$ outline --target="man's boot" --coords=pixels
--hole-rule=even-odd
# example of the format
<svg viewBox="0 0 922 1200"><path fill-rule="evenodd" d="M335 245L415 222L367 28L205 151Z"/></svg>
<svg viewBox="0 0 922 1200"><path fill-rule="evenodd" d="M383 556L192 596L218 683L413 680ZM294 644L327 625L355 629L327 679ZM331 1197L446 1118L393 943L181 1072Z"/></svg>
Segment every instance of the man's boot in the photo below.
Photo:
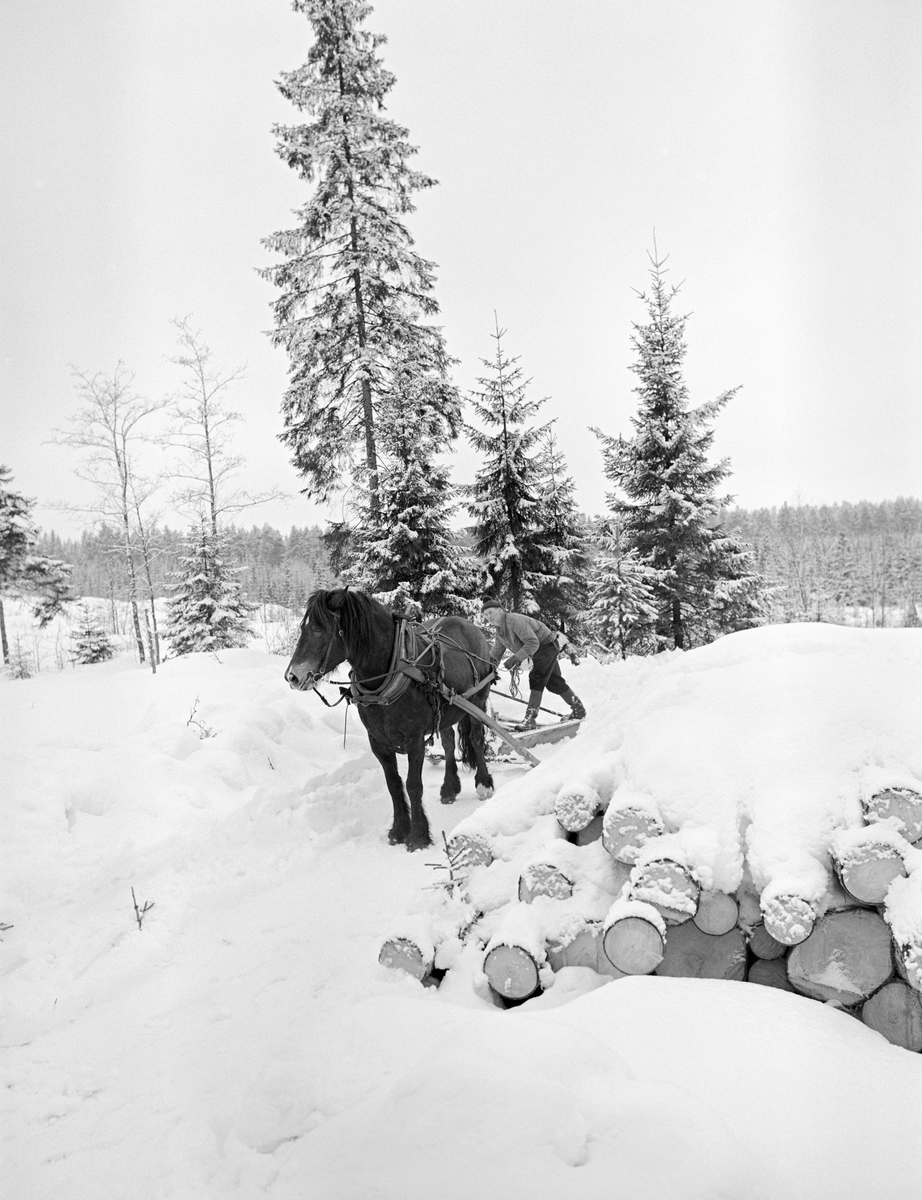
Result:
<svg viewBox="0 0 922 1200"><path fill-rule="evenodd" d="M526 709L524 722L521 727L522 731L527 731L535 729L537 724L537 717L538 711L536 707L529 705Z"/></svg>
<svg viewBox="0 0 922 1200"><path fill-rule="evenodd" d="M561 698L571 707L570 719L575 720L581 720L586 717L586 711L584 706L580 700L568 686L565 692L561 692Z"/></svg>

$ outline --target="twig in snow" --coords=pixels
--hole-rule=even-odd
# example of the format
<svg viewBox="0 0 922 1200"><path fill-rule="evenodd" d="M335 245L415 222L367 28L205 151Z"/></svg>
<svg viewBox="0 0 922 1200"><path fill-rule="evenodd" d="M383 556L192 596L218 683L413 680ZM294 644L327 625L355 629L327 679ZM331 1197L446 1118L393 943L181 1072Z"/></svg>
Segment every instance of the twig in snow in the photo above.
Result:
<svg viewBox="0 0 922 1200"><path fill-rule="evenodd" d="M200 739L205 739L217 736L215 732L202 721L196 717L197 710L200 698L196 696L190 715L187 721L187 726L194 726L199 732Z"/></svg>
<svg viewBox="0 0 922 1200"><path fill-rule="evenodd" d="M141 907L139 908L134 889L132 886L131 891L133 901L136 920L138 925L139 931L142 929L142 923L144 915L153 907L155 902L145 901Z"/></svg>

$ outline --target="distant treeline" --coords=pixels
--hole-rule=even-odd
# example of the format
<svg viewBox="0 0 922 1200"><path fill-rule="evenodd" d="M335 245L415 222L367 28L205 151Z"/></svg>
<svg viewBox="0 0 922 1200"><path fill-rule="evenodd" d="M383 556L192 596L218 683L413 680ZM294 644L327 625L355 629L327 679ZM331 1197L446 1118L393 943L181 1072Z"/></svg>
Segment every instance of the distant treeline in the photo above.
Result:
<svg viewBox="0 0 922 1200"><path fill-rule="evenodd" d="M736 509L723 513L723 523L753 545L759 569L773 587L770 619L777 622L803 620L885 625L918 623L922 595L922 501L911 497L877 503L841 503L821 506L795 505L753 510ZM227 553L238 569L241 585L253 602L280 604L297 612L313 589L337 583L320 527L293 527L286 536L267 524L247 530L231 527L225 531ZM127 595L123 554L115 530L104 527L73 542L51 534L42 536L37 552L72 563L75 594L123 599ZM168 595L171 574L179 570L182 532L164 528L157 531L154 579L157 594ZM585 524L591 549L594 521Z"/></svg>
<svg viewBox="0 0 922 1200"><path fill-rule="evenodd" d="M316 588L332 586L337 580L329 566L329 557L319 527L292 527L287 536L267 524L247 530L229 526L222 535L226 557L237 569L241 587L255 603L274 603L296 610L303 607L307 596ZM114 528L103 526L92 532L85 532L79 541L63 540L52 533L41 537L42 552L73 564L73 591L78 595L123 599L128 597L123 543ZM180 561L186 551L183 544L184 532L165 527L155 530L152 539L155 549L151 564L155 595L167 597L173 575L181 570Z"/></svg>
<svg viewBox="0 0 922 1200"><path fill-rule="evenodd" d="M758 569L775 587L771 607L771 621L809 620L883 625L920 623L918 606L922 603L922 501L912 497L877 503L841 503L820 506L790 505L770 509L734 510L723 515L728 528L738 528L742 537L754 547Z"/></svg>

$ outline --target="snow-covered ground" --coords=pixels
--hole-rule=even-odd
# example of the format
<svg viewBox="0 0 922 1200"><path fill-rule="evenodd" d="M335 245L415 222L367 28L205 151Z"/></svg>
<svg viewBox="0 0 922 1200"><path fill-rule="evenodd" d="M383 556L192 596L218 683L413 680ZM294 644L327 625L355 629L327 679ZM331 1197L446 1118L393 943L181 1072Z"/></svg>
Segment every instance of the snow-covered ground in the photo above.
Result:
<svg viewBox="0 0 922 1200"><path fill-rule="evenodd" d="M511 1011L492 1005L474 956L462 956L438 990L377 963L381 942L443 906L439 849L413 854L386 844L391 805L358 719L286 688L282 659L254 649L166 661L154 676L129 659L0 682L3 711L2 939L4 1080L3 1200L173 1200L430 1200L590 1198L638 1194L695 1200L862 1200L922 1197L922 1057L897 1048L847 1014L788 993L754 985L651 977L608 981L585 968L565 968L542 995ZM783 625L734 635L702 650L605 665L589 661L564 671L591 711L577 740L538 749L539 768L497 764L495 799L480 805L469 774L454 806L439 805L437 765L426 767L427 807L434 833L528 809L530 798L619 751L621 781L654 795L670 812L713 813L716 795L734 815L763 813L766 872L781 835L768 822L773 794L789 817L819 789L828 832L855 809L860 789L890 773L906 786L922 783L922 632ZM736 868L726 831L717 830L710 846L714 873L726 884ZM152 903L138 930L131 888L139 904Z"/></svg>

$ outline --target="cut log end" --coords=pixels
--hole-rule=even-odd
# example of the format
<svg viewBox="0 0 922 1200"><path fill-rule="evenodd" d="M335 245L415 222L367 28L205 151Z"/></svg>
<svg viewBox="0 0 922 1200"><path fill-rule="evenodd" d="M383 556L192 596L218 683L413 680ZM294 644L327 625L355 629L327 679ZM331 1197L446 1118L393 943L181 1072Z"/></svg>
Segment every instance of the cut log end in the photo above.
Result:
<svg viewBox="0 0 922 1200"><path fill-rule="evenodd" d="M727 933L738 925L739 907L734 897L724 892L709 890L703 890L700 894L697 911L693 918L694 923L702 932L714 936L719 936Z"/></svg>
<svg viewBox="0 0 922 1200"><path fill-rule="evenodd" d="M763 922L754 925L749 934L749 947L760 960L770 961L782 958L787 951L787 947L772 936L765 927Z"/></svg>
<svg viewBox="0 0 922 1200"><path fill-rule="evenodd" d="M881 791L862 803L866 821L871 824L887 821L895 821L896 826L908 842L913 843L922 840L922 796L908 788L892 788Z"/></svg>
<svg viewBox="0 0 922 1200"><path fill-rule="evenodd" d="M862 903L871 904L882 904L894 879L907 873L902 855L893 847L870 843L851 853L844 861L837 863L837 872L842 885L851 897Z"/></svg>
<svg viewBox="0 0 922 1200"><path fill-rule="evenodd" d="M492 990L504 1000L524 1000L535 994L540 989L538 965L531 954L521 946L499 945L490 950L485 958L483 968Z"/></svg>
<svg viewBox="0 0 922 1200"><path fill-rule="evenodd" d="M384 942L379 953L378 961L385 967L402 970L421 981L431 973L433 964L431 958L427 957L416 943L407 938L393 938Z"/></svg>
<svg viewBox="0 0 922 1200"><path fill-rule="evenodd" d="M875 911L858 908L827 913L817 922L816 927L808 939L794 947L787 960L789 978L796 991L813 998L851 1007L866 999L890 978L893 968L890 934L885 922Z"/></svg>
<svg viewBox="0 0 922 1200"><path fill-rule="evenodd" d="M667 859L657 859L635 867L631 877L630 898L654 906L668 925L679 925L690 919L696 914L699 902L700 886L687 869L677 862Z"/></svg>
<svg viewBox="0 0 922 1200"><path fill-rule="evenodd" d="M573 892L573 882L559 870L549 863L541 862L530 864L524 869L519 881L518 895L520 900L529 903L537 896L544 896L561 900L568 898Z"/></svg>
<svg viewBox="0 0 922 1200"><path fill-rule="evenodd" d="M650 839L661 835L664 831L664 824L655 814L638 806L626 805L622 807L610 805L604 817L602 837L605 848L616 861L632 866L639 850Z"/></svg>
<svg viewBox="0 0 922 1200"><path fill-rule="evenodd" d="M751 964L748 973L749 982L793 992L795 990L789 980L786 967L786 962L782 957L773 959L758 959Z"/></svg>
<svg viewBox="0 0 922 1200"><path fill-rule="evenodd" d="M794 895L779 895L766 900L763 896L762 907L764 928L775 940L786 946L795 946L806 940L813 931L816 921L816 911L813 905L802 897Z"/></svg>
<svg viewBox="0 0 922 1200"><path fill-rule="evenodd" d="M893 1044L915 1052L922 1051L922 997L901 980L892 980L884 985L863 1004L861 1015L864 1023L881 1034Z"/></svg>
<svg viewBox="0 0 922 1200"><path fill-rule="evenodd" d="M610 963L619 971L629 975L651 974L662 961L665 953L665 942L659 929L644 917L626 916L609 926L603 937L603 950Z"/></svg>
<svg viewBox="0 0 922 1200"><path fill-rule="evenodd" d="M663 960L655 969L655 975L663 976L743 981L746 975L746 947L743 932L736 927L720 935L713 935L702 931L692 920L669 930Z"/></svg>
<svg viewBox="0 0 922 1200"><path fill-rule="evenodd" d="M493 860L493 853L486 839L478 835L459 833L449 839L447 847L447 855L453 870L468 871L479 866L489 865Z"/></svg>

